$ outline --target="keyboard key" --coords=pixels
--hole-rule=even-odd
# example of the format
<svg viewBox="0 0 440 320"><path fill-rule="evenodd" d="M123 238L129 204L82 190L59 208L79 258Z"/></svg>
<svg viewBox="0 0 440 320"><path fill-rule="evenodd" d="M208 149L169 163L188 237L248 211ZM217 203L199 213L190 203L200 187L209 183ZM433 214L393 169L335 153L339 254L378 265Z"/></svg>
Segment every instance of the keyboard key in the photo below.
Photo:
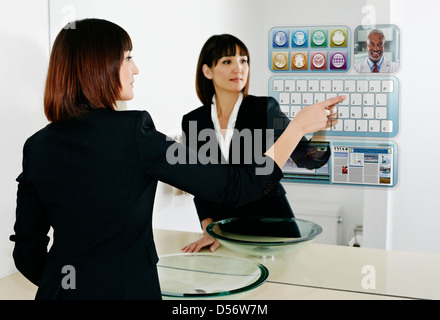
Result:
<svg viewBox="0 0 440 320"><path fill-rule="evenodd" d="M349 113L350 115L349 111L350 113L349 107L345 107L339 106L338 109L338 117L341 118L349 118Z"/></svg>
<svg viewBox="0 0 440 320"><path fill-rule="evenodd" d="M348 131L350 132L355 131L355 120L344 120L344 131Z"/></svg>
<svg viewBox="0 0 440 320"><path fill-rule="evenodd" d="M320 88L321 92L330 92L331 90L331 81L329 80L321 80L320 83Z"/></svg>
<svg viewBox="0 0 440 320"><path fill-rule="evenodd" d="M356 128L358 132L367 132L368 124L367 125L367 120L357 120L356 123L357 128Z"/></svg>
<svg viewBox="0 0 440 320"><path fill-rule="evenodd" d="M296 85L296 91L301 92L306 92L307 90L307 80L299 80L295 82L297 83L297 87Z"/></svg>
<svg viewBox="0 0 440 320"><path fill-rule="evenodd" d="M362 116L362 108L360 107L351 107L350 116L351 118L355 118L355 119L363 117Z"/></svg>
<svg viewBox="0 0 440 320"><path fill-rule="evenodd" d="M332 131L343 131L343 121L339 120L338 122L331 127Z"/></svg>
<svg viewBox="0 0 440 320"><path fill-rule="evenodd" d="M387 106L387 94L376 94L376 106Z"/></svg>
<svg viewBox="0 0 440 320"><path fill-rule="evenodd" d="M309 91L314 92L318 92L320 87L319 84L319 80L309 80Z"/></svg>
<svg viewBox="0 0 440 320"><path fill-rule="evenodd" d="M326 95L326 99L330 99L338 96L337 93L327 93Z"/></svg>
<svg viewBox="0 0 440 320"><path fill-rule="evenodd" d="M343 90L343 81L341 80L333 80L332 83L332 91L335 92L342 92Z"/></svg>
<svg viewBox="0 0 440 320"><path fill-rule="evenodd" d="M374 119L374 107L364 107L363 110L363 118L368 119Z"/></svg>
<svg viewBox="0 0 440 320"><path fill-rule="evenodd" d="M298 112L302 109L301 106L291 106L291 117L294 118Z"/></svg>
<svg viewBox="0 0 440 320"><path fill-rule="evenodd" d="M381 90L381 81L379 80L371 80L369 83L369 91L372 92L380 92Z"/></svg>
<svg viewBox="0 0 440 320"><path fill-rule="evenodd" d="M385 107L376 107L376 119L386 119L387 117L387 108Z"/></svg>
<svg viewBox="0 0 440 320"><path fill-rule="evenodd" d="M360 92L368 92L368 80L358 80L357 83L357 91Z"/></svg>
<svg viewBox="0 0 440 320"><path fill-rule="evenodd" d="M303 94L302 103L304 105L309 105L313 104L314 99L313 98L313 93L305 93Z"/></svg>
<svg viewBox="0 0 440 320"><path fill-rule="evenodd" d="M289 108L290 109L289 105L280 105L280 109L282 113L283 113L288 117L290 116L290 112Z"/></svg>
<svg viewBox="0 0 440 320"><path fill-rule="evenodd" d="M382 89L381 91L386 93L390 93L394 92L394 82L391 80L383 80L382 83Z"/></svg>
<svg viewBox="0 0 440 320"><path fill-rule="evenodd" d="M315 93L314 99L314 103L318 103L326 100L326 96L325 93Z"/></svg>
<svg viewBox="0 0 440 320"><path fill-rule="evenodd" d="M347 98L338 104L342 106L346 106L350 105L350 96L351 95L347 94L343 93L345 94L339 94L338 96L343 95L347 96L345 97Z"/></svg>
<svg viewBox="0 0 440 320"><path fill-rule="evenodd" d="M296 87L295 82L295 80L286 80L285 83L285 91L292 92L290 91L295 91Z"/></svg>
<svg viewBox="0 0 440 320"><path fill-rule="evenodd" d="M273 83L273 90L276 92L280 92L284 91L284 81L282 80L275 80Z"/></svg>
<svg viewBox="0 0 440 320"><path fill-rule="evenodd" d="M363 97L363 105L369 106L373 106L375 101L374 100L374 94L364 94Z"/></svg>
<svg viewBox="0 0 440 320"><path fill-rule="evenodd" d="M291 96L290 103L296 105L300 105L302 101L301 94L302 93L292 93Z"/></svg>
<svg viewBox="0 0 440 320"><path fill-rule="evenodd" d="M382 132L384 132L389 133L393 131L393 121L391 120L382 120Z"/></svg>
<svg viewBox="0 0 440 320"><path fill-rule="evenodd" d="M380 132L380 120L369 120L369 131L372 132Z"/></svg>
<svg viewBox="0 0 440 320"><path fill-rule="evenodd" d="M290 95L289 93L281 92L283 93L279 93L279 99L278 101L280 105L285 104L289 104L289 99L290 101L289 97Z"/></svg>
<svg viewBox="0 0 440 320"><path fill-rule="evenodd" d="M357 93L355 93L350 95L351 99L350 98L351 105L358 106L362 105L362 95Z"/></svg>
<svg viewBox="0 0 440 320"><path fill-rule="evenodd" d="M356 90L356 82L353 80L347 80L345 81L344 90L346 92L355 92Z"/></svg>

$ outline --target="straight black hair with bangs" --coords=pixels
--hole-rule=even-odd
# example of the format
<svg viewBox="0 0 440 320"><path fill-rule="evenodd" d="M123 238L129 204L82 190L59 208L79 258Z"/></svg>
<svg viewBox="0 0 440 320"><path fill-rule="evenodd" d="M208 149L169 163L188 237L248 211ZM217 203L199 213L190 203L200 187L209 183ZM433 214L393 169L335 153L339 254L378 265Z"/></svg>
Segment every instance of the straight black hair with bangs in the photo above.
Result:
<svg viewBox="0 0 440 320"><path fill-rule="evenodd" d="M243 42L234 36L229 34L223 34L219 35L215 35L208 39L204 45L199 56L197 67L196 80L196 88L197 94L203 105L211 105L212 98L215 93L215 89L212 80L208 79L204 76L202 68L206 64L209 68L216 66L218 61L223 57L228 56L236 56L237 45L240 50L240 55L248 57L248 63L250 66L250 58L248 49ZM249 75L248 80L243 90L244 97L248 96L249 82Z"/></svg>

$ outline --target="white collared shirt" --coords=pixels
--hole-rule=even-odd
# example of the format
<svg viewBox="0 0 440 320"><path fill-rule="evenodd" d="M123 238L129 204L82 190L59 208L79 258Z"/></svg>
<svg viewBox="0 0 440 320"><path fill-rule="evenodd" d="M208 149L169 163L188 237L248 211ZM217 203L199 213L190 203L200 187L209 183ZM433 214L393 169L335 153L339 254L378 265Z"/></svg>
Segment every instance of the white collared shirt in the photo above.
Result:
<svg viewBox="0 0 440 320"><path fill-rule="evenodd" d="M375 64L376 64L379 72L380 72L381 67L384 60L384 59L383 55L379 61L375 63L368 58L367 61L367 62L369 66L371 71L373 71L374 65Z"/></svg>
<svg viewBox="0 0 440 320"><path fill-rule="evenodd" d="M241 104L243 100L243 94L241 91L231 114L228 123L225 136L222 135L221 128L218 117L216 102L215 95L213 96L211 108L211 116L216 134L217 139L219 143L220 149L224 157L228 162L229 154L229 150L234 130L239 109Z"/></svg>

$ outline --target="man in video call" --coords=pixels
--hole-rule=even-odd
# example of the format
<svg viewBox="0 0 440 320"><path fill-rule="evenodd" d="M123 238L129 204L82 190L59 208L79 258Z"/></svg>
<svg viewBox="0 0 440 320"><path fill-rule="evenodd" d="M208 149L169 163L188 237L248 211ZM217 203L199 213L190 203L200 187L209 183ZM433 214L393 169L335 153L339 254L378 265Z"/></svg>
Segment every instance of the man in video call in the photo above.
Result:
<svg viewBox="0 0 440 320"><path fill-rule="evenodd" d="M385 37L382 31L377 29L374 29L369 33L368 38L366 43L366 47L368 51L368 58L361 63L355 66L356 71L365 73L369 72L374 73L391 73L396 72L399 66L397 63L392 62L387 58L383 56L383 52L385 45Z"/></svg>

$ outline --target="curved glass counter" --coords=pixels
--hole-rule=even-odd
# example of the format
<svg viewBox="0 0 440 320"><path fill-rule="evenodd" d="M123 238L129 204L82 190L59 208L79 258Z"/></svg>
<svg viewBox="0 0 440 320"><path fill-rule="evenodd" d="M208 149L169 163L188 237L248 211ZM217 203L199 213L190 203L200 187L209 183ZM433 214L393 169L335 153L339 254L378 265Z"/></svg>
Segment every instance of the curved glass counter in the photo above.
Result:
<svg viewBox="0 0 440 320"><path fill-rule="evenodd" d="M211 236L215 238L223 245L235 251L249 255L263 257L271 257L282 254L287 251L296 249L310 242L319 236L322 232L322 227L315 223L305 220L290 218L278 218L257 217L253 218L235 218L227 219L215 222L209 225L206 230Z"/></svg>
<svg viewBox="0 0 440 320"><path fill-rule="evenodd" d="M189 253L184 253L180 254L176 254L161 256L157 265L162 294L163 298L216 298L230 295L243 293L259 286L265 282L268 277L269 273L268 269L264 266L248 260L234 257L224 256L211 254Z"/></svg>

